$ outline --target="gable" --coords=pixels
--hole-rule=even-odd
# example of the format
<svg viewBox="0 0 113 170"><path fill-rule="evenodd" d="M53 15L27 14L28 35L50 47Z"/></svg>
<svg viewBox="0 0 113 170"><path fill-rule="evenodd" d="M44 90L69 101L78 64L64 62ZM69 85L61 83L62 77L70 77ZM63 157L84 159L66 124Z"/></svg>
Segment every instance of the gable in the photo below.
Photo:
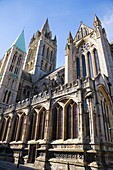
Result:
<svg viewBox="0 0 113 170"><path fill-rule="evenodd" d="M74 41L78 41L83 38L89 34L93 31L93 29L85 25L84 25L81 21L80 26L75 36Z"/></svg>

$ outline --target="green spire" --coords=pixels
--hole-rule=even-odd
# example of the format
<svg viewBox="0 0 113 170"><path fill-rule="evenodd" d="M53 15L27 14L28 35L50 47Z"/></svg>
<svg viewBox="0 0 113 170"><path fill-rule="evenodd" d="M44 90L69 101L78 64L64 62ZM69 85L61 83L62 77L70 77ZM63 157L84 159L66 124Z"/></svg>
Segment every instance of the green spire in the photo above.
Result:
<svg viewBox="0 0 113 170"><path fill-rule="evenodd" d="M24 52L26 52L25 42L24 31L24 29L14 42L13 45L17 47L19 49Z"/></svg>

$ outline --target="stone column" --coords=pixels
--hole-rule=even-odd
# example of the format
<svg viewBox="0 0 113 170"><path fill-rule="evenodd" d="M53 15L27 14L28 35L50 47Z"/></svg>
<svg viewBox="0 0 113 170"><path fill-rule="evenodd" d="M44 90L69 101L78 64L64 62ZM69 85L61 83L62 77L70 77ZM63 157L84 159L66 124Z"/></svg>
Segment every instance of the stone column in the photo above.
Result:
<svg viewBox="0 0 113 170"><path fill-rule="evenodd" d="M10 130L8 140L10 143L12 141L12 137L14 134L15 122L15 116L13 112L12 118Z"/></svg>
<svg viewBox="0 0 113 170"><path fill-rule="evenodd" d="M63 108L63 137L62 135L64 141L67 137L67 126L66 128L67 124L66 122L67 118L67 115L65 110L67 109L64 107Z"/></svg>
<svg viewBox="0 0 113 170"><path fill-rule="evenodd" d="M8 121L5 117L5 124L3 130L1 141L4 141L4 137L6 132L7 122Z"/></svg>
<svg viewBox="0 0 113 170"><path fill-rule="evenodd" d="M38 129L39 131L39 111L40 110L36 109L35 110L37 114L36 122L35 131L35 140L37 140L37 136L39 132Z"/></svg>
<svg viewBox="0 0 113 170"><path fill-rule="evenodd" d="M95 140L95 134L94 127L94 123L93 110L93 106L92 99L90 98L86 100L89 100L87 101L88 105L89 115L90 122L89 120L90 124L90 142L94 144Z"/></svg>
<svg viewBox="0 0 113 170"><path fill-rule="evenodd" d="M84 137L84 119L83 108L84 110L83 100L81 92L81 90L79 90L78 93L78 101L77 106L78 120L78 133L79 143L83 143Z"/></svg>
<svg viewBox="0 0 113 170"><path fill-rule="evenodd" d="M73 108L73 104L71 104L71 138L73 139L74 138L73 133L74 135L73 131L74 127L74 118L73 114L74 114Z"/></svg>
<svg viewBox="0 0 113 170"><path fill-rule="evenodd" d="M49 138L48 140L48 131L49 119L49 113L50 113L48 109L46 112L45 125L44 138L48 143Z"/></svg>
<svg viewBox="0 0 113 170"><path fill-rule="evenodd" d="M59 108L57 106L56 110L57 108L57 114L56 118L57 116L57 121L56 126L57 124L56 131L56 139L58 139L59 133L59 123L58 125L59 119Z"/></svg>
<svg viewBox="0 0 113 170"><path fill-rule="evenodd" d="M12 121L13 117L12 115L11 118L10 117L8 128L6 137L6 141L7 143L10 142L11 138L10 134L12 122L13 120Z"/></svg>

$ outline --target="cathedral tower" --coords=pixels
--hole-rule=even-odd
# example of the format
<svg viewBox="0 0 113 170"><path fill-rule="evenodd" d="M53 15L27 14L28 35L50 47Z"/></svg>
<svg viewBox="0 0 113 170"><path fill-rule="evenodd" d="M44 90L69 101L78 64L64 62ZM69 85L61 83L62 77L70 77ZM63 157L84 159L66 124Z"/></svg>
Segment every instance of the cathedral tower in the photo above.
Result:
<svg viewBox="0 0 113 170"><path fill-rule="evenodd" d="M57 46L56 35L53 40L52 37L52 32L50 30L49 26L48 19L47 19L41 30L36 32L36 35L33 35L33 36L30 42L28 52L27 58L25 66L25 70L31 74L32 76L32 82L34 82L41 78L42 76L55 70L56 66L56 58Z"/></svg>
<svg viewBox="0 0 113 170"><path fill-rule="evenodd" d="M24 35L24 31L22 31L22 32L12 45L10 49L6 52L3 58L0 62L1 67L0 68L0 108L1 108L13 103L14 104L16 100L17 93L20 80L22 71L25 58L26 54L25 43Z"/></svg>

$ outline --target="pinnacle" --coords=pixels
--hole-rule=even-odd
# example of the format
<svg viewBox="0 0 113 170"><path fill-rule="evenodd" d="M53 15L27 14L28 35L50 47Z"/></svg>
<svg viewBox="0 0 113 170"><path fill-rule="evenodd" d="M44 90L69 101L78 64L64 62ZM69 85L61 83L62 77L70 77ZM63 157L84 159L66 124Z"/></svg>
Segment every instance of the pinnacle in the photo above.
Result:
<svg viewBox="0 0 113 170"><path fill-rule="evenodd" d="M73 38L71 32L69 32L68 38L68 42L71 43L73 42Z"/></svg>

